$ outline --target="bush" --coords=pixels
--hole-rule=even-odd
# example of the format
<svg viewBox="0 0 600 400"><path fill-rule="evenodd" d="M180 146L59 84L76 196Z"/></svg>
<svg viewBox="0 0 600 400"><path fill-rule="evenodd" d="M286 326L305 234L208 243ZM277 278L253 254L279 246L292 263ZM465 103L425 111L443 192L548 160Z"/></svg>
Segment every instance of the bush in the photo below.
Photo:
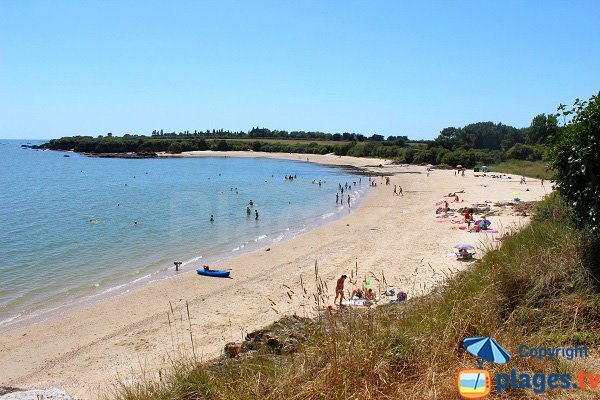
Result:
<svg viewBox="0 0 600 400"><path fill-rule="evenodd" d="M173 154L177 154L182 152L183 151L182 148L183 147L181 143L177 141L175 141L171 143L168 149L168 152Z"/></svg>
<svg viewBox="0 0 600 400"><path fill-rule="evenodd" d="M506 152L506 159L513 159L533 161L538 161L544 158L545 146L541 145L529 145L525 144L517 143Z"/></svg>
<svg viewBox="0 0 600 400"><path fill-rule="evenodd" d="M586 101L576 100L571 110L565 110L565 106L561 105L553 118L564 117L563 121L572 115L572 120L565 123L565 128L554 133L549 139L551 145L549 166L557 171L554 178L557 188L567 201L574 208L581 223L591 227L596 233L600 232L600 172L600 103L600 92Z"/></svg>

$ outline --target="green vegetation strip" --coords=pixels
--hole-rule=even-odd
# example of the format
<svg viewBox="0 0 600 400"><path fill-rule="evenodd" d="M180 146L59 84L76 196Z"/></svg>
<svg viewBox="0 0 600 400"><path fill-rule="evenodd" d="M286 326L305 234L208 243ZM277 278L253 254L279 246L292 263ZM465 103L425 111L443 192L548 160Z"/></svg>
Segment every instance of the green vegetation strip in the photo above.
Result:
<svg viewBox="0 0 600 400"><path fill-rule="evenodd" d="M551 179L554 173L553 171L547 168L547 163L542 161L511 160L508 160L491 166L491 170L494 172L500 172L525 176L528 177L535 178Z"/></svg>

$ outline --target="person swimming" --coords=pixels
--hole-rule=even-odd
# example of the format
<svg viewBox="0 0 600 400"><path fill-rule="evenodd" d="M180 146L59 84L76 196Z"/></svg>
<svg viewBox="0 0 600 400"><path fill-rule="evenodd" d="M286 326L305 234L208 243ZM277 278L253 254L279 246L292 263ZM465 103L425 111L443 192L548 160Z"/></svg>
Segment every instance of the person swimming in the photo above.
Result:
<svg viewBox="0 0 600 400"><path fill-rule="evenodd" d="M251 212L251 210L249 206L247 206L246 212L247 216L250 216Z"/></svg>
<svg viewBox="0 0 600 400"><path fill-rule="evenodd" d="M215 222L214 215L211 215L210 220L211 223L214 223Z"/></svg>
<svg viewBox="0 0 600 400"><path fill-rule="evenodd" d="M254 204L252 200L249 201L249 206L252 207L253 207Z"/></svg>

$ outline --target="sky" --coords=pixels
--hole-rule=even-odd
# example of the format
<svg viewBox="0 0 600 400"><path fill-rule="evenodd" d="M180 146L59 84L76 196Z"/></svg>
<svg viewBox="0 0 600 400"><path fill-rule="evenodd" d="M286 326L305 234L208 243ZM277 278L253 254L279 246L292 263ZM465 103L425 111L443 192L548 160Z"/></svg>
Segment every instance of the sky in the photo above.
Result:
<svg viewBox="0 0 600 400"><path fill-rule="evenodd" d="M586 99L600 91L600 1L352 1L250 1L172 1L0 0L0 138L44 139L75 135L126 134L150 134L153 129L172 131L219 129L247 131L256 125L272 129L392 135L405 135L412 139L433 139L444 128L488 120L518 127L528 126L535 115L554 112L560 103L570 104L577 98Z"/></svg>

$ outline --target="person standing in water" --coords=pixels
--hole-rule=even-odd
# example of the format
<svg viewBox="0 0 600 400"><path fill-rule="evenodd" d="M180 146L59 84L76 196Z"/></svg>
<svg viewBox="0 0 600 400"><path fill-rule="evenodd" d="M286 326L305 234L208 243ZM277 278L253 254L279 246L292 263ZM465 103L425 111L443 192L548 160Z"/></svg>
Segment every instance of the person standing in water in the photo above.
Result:
<svg viewBox="0 0 600 400"><path fill-rule="evenodd" d="M350 194L348 194L347 199L348 207L350 207L350 201L351 203Z"/></svg>
<svg viewBox="0 0 600 400"><path fill-rule="evenodd" d="M257 210L255 210L255 220L258 220L259 218L259 214Z"/></svg>
<svg viewBox="0 0 600 400"><path fill-rule="evenodd" d="M215 222L214 215L211 215L210 220L211 223L214 223Z"/></svg>
<svg viewBox="0 0 600 400"><path fill-rule="evenodd" d="M336 204L338 204L339 200L339 192L336 192Z"/></svg>
<svg viewBox="0 0 600 400"><path fill-rule="evenodd" d="M175 267L175 271L179 271L179 269L182 263L181 261L175 261L174 263Z"/></svg>
<svg viewBox="0 0 600 400"><path fill-rule="evenodd" d="M249 206L247 206L246 212L247 216L250 216L251 214L251 210Z"/></svg>

